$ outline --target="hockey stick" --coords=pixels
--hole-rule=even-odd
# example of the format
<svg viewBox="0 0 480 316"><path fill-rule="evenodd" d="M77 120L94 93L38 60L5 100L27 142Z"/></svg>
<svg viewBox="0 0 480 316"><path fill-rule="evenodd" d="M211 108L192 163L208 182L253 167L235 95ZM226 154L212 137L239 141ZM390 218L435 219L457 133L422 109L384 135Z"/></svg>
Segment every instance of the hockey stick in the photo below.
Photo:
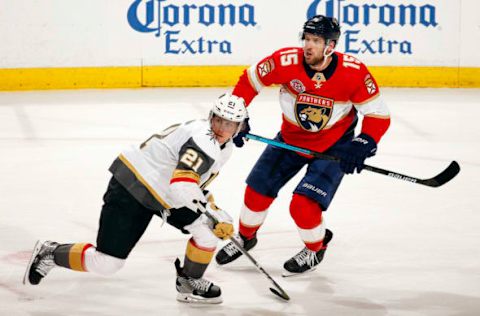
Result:
<svg viewBox="0 0 480 316"><path fill-rule="evenodd" d="M460 171L460 166L456 161L452 161L447 168L434 177L426 179L421 179L409 176L403 174L388 170L368 165L364 165L364 169L372 172L382 174L397 179L424 185L431 187L438 187L452 180ZM270 145L305 154L321 159L336 161L339 161L339 158L304 148L291 145L275 140L252 134L246 134L246 138L266 143Z"/></svg>
<svg viewBox="0 0 480 316"><path fill-rule="evenodd" d="M262 273L271 281L275 288L269 288L272 293L283 299L287 301L291 299L289 296L281 287L260 265L239 243L238 241L233 238L230 239L239 250L253 263L258 270ZM215 223L217 223L216 219L206 211L205 206L201 203L194 200L194 203L198 205L199 209L198 211L204 214L211 220ZM154 214L155 214L163 218L163 213L155 209Z"/></svg>
<svg viewBox="0 0 480 316"><path fill-rule="evenodd" d="M247 250L244 249L236 239L232 238L229 240L232 241L235 246L255 265L255 267L271 281L274 287L274 288L271 287L269 288L272 293L283 299L287 301L291 299L289 296L275 280L267 273L253 257L249 254ZM202 203L198 202L197 205L199 207L199 211L207 216L211 220L215 223L218 221L211 215L207 211Z"/></svg>

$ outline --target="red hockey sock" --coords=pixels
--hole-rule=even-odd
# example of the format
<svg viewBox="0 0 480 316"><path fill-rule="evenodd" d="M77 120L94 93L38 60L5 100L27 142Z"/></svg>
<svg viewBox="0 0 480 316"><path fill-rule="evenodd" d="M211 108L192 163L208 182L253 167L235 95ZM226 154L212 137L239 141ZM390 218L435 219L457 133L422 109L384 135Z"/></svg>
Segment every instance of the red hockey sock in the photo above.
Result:
<svg viewBox="0 0 480 316"><path fill-rule="evenodd" d="M256 233L263 223L263 220L269 207L273 201L274 198L263 195L255 191L249 186L246 187L244 198L244 205L240 219L239 228L239 233L248 239L254 238L253 237Z"/></svg>
<svg viewBox="0 0 480 316"><path fill-rule="evenodd" d="M322 225L322 210L319 204L306 196L298 194L293 194L290 206L290 213L298 228L301 237L307 248L313 251L318 251L322 248L325 231L324 225Z"/></svg>

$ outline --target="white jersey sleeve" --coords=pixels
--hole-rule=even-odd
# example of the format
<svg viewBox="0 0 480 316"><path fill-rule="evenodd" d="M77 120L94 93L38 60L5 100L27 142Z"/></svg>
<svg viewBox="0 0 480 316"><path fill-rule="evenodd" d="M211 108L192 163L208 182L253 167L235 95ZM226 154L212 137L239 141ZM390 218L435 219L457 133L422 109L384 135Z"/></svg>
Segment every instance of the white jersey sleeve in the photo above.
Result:
<svg viewBox="0 0 480 316"><path fill-rule="evenodd" d="M210 124L205 120L196 120L170 127L162 133L154 135L139 147L133 147L122 152L119 159L133 176L124 177L123 182L119 179L121 172L113 170L114 175L142 204L151 204L152 198L165 208L176 208L186 206L194 198L199 199L203 197L201 188L207 185L218 172L231 155L232 151L231 141L221 146L214 138L210 128ZM139 185L144 188L143 193L135 195L136 189Z"/></svg>

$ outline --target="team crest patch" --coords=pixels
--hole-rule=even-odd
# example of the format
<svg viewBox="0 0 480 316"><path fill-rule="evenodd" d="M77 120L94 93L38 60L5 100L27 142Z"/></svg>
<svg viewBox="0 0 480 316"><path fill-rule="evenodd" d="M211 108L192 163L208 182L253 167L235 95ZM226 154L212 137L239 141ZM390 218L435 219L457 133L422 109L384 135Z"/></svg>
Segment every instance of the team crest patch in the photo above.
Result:
<svg viewBox="0 0 480 316"><path fill-rule="evenodd" d="M377 88L373 80L370 75L367 75L365 78L364 82L368 93L371 95L376 93L377 89Z"/></svg>
<svg viewBox="0 0 480 316"><path fill-rule="evenodd" d="M263 77L270 73L275 67L275 65L273 59L269 59L261 63L257 66L257 70L261 78L262 77Z"/></svg>
<svg viewBox="0 0 480 316"><path fill-rule="evenodd" d="M334 100L315 95L300 93L297 97L295 105L295 113L298 124L305 130L312 132L317 132L323 129L327 124L332 114L333 110Z"/></svg>
<svg viewBox="0 0 480 316"><path fill-rule="evenodd" d="M312 77L312 81L316 82L315 83L315 88L318 89L324 84L322 83L327 81L326 80L325 75L321 72L316 72L314 76Z"/></svg>
<svg viewBox="0 0 480 316"><path fill-rule="evenodd" d="M294 90L299 93L301 93L305 91L306 89L304 85L301 81L297 79L294 79L290 81L290 85L292 88Z"/></svg>

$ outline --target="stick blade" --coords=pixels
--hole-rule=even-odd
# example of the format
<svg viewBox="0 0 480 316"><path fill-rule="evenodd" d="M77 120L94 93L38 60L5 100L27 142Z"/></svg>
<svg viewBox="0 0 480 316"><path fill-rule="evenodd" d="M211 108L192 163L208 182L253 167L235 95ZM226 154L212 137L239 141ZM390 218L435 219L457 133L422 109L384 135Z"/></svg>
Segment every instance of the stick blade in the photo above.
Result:
<svg viewBox="0 0 480 316"><path fill-rule="evenodd" d="M452 161L448 167L443 171L439 174L433 178L424 180L422 180L422 184L424 184L433 187L439 187L453 179L460 171L460 167L458 163L456 161Z"/></svg>
<svg viewBox="0 0 480 316"><path fill-rule="evenodd" d="M286 301L289 301L290 299L290 298L286 292L280 289L280 291L276 289L272 288L269 288L272 293Z"/></svg>

